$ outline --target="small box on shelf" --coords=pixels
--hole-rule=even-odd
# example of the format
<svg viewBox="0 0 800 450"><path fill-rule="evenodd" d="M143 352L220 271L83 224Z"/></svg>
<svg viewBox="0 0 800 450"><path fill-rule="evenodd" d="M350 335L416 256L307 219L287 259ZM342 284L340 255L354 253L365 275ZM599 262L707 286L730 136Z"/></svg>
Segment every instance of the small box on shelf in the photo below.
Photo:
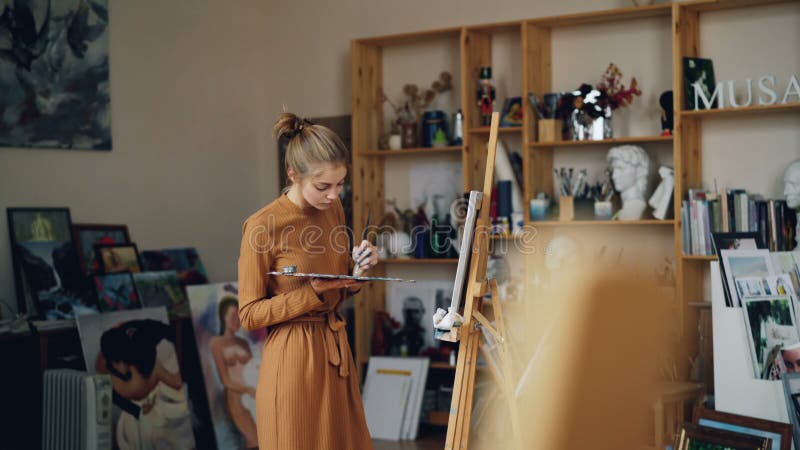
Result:
<svg viewBox="0 0 800 450"><path fill-rule="evenodd" d="M538 142L557 142L562 140L562 135L563 121L556 119L538 119Z"/></svg>
<svg viewBox="0 0 800 450"><path fill-rule="evenodd" d="M564 196L562 195L559 199L559 221L570 221L574 220L575 216L574 205L574 196Z"/></svg>

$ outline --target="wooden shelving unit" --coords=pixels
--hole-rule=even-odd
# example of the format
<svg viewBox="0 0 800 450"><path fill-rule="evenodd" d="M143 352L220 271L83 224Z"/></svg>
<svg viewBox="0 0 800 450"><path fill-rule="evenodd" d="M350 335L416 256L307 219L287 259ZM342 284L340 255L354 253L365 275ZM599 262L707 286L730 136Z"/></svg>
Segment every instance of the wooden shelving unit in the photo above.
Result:
<svg viewBox="0 0 800 450"><path fill-rule="evenodd" d="M408 148L396 150L369 150L361 152L360 156L368 157L399 157L413 155L419 156L424 155L455 154L463 151L464 147L460 146L448 146L444 147L418 148Z"/></svg>
<svg viewBox="0 0 800 450"><path fill-rule="evenodd" d="M685 119L690 118L715 117L734 116L738 116L754 114L771 113L800 113L800 102L795 103L762 105L743 107L723 108L696 110L686 110L680 112L680 116Z"/></svg>
<svg viewBox="0 0 800 450"><path fill-rule="evenodd" d="M672 41L664 44L671 47L672 87L674 94L674 136L623 136L601 141L537 142L535 116L526 101L522 127L500 128L500 134L522 137L523 182L521 187L525 206L540 191L554 198L553 166L556 152L573 147L595 150L622 144L672 146L672 165L676 171L673 209L676 220L600 221L525 221L529 225L540 228L540 235L550 235L559 228L594 227L623 235L634 226L653 233L673 232L673 247L667 250L674 256L676 271L676 300L680 334L680 348L675 358L681 379L688 376L687 360L697 354L699 312L707 306L694 301L703 298L703 283L711 257L682 255L680 208L688 189L701 187L702 181L701 125L705 118L800 112L800 104L757 106L696 111L685 111L682 65L683 57L700 57L700 16L713 11L785 3L800 4L791 0L695 0L684 2L659 4L490 24L476 25L353 40L351 47L352 85L353 192L355 233L359 234L367 210L384 211L384 167L396 156L437 155L442 158L460 154L462 166L462 191L482 187L489 127L482 127L474 97L479 67L492 65L492 41L497 32L518 36L521 53L521 92L507 95L520 95L525 101L529 92L540 96L553 90L553 35L555 29L596 24L624 24L628 21L656 19ZM376 151L379 136L383 133L383 112L378 96L383 88L382 50L386 47L432 41L437 42L459 42L459 68L453 75L460 78L460 100L465 130L463 147ZM385 294L381 286L370 285L356 300L356 357L359 368L368 360L372 312L385 308ZM374 270L381 275L393 264L451 264L456 261L388 260ZM527 275L534 273L536 263L528 260L523 271ZM498 98L497 107L502 106L502 99Z"/></svg>
<svg viewBox="0 0 800 450"><path fill-rule="evenodd" d="M535 148L558 147L573 147L594 146L601 147L607 150L609 146L628 144L638 144L658 142L662 142L669 143L673 141L673 136L644 136L640 137L626 137L610 139L598 140L570 141L536 142L528 143L529 147Z"/></svg>
<svg viewBox="0 0 800 450"><path fill-rule="evenodd" d="M379 260L379 263L388 264L400 264L417 265L440 264L455 264L459 261L454 258L424 258L426 259L418 258L391 258L387 259Z"/></svg>
<svg viewBox="0 0 800 450"><path fill-rule="evenodd" d="M558 227L563 226L567 227L584 226L622 227L639 226L673 226L675 222L671 220L631 220L627 221L613 220L583 220L561 221L554 220L550 221L531 221L530 224L535 227L537 226L548 227Z"/></svg>

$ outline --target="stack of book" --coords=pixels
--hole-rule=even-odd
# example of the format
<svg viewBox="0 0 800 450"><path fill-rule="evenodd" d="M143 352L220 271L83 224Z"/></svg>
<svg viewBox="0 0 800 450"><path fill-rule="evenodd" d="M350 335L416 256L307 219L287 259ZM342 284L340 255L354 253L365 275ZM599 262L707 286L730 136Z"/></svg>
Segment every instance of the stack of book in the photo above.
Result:
<svg viewBox="0 0 800 450"><path fill-rule="evenodd" d="M682 244L684 255L714 255L712 233L723 232L746 232L757 233L761 241L772 251L788 251L795 247L795 227L797 220L795 211L787 206L785 200L767 200L756 194L748 193L743 189L728 189L721 192L709 192L697 189L689 189L688 198L682 202L681 214L682 218Z"/></svg>

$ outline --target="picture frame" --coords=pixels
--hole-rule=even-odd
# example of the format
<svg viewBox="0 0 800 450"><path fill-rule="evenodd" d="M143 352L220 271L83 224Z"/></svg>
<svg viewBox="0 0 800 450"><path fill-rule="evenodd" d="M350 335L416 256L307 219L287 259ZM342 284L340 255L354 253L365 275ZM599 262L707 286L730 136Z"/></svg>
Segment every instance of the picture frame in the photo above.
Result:
<svg viewBox="0 0 800 450"><path fill-rule="evenodd" d="M87 280L82 274L71 232L71 217L69 209L65 207L14 207L6 209L8 223L18 309L19 313L27 313L35 318L42 318L47 320L72 319L76 313L87 313L96 312Z"/></svg>
<svg viewBox="0 0 800 450"><path fill-rule="evenodd" d="M204 266L196 249L192 247L186 247L182 248L173 248L157 250L145 250L140 253L143 271L154 271L173 270L177 271L180 282L182 286L202 284L208 283L208 278Z"/></svg>
<svg viewBox="0 0 800 450"><path fill-rule="evenodd" d="M189 300L181 285L176 271L171 270L169 271L151 271L134 273L133 276L135 287L141 303L143 307L156 307L163 306L167 308L170 318L180 318L190 316L189 305Z"/></svg>
<svg viewBox="0 0 800 450"><path fill-rule="evenodd" d="M136 272L141 272L143 267L141 261L136 244L134 243L128 243L124 244L96 244L94 247L96 260L100 263L101 273Z"/></svg>
<svg viewBox="0 0 800 450"><path fill-rule="evenodd" d="M99 261L95 258L95 250L94 246L97 244L125 244L130 243L130 237L127 225L101 224L72 224L72 231L73 240L78 251L79 261L83 272L88 276L97 273L101 270Z"/></svg>
<svg viewBox="0 0 800 450"><path fill-rule="evenodd" d="M766 248L759 234L755 232L728 232L724 233L712 233L712 241L715 253L719 262L719 267L722 281L727 279L719 250L726 249L731 250L748 249L753 250ZM727 282L723 282L723 288L727 307L735 306Z"/></svg>
<svg viewBox="0 0 800 450"><path fill-rule="evenodd" d="M466 217L464 225L464 229L460 244L459 255L453 289L451 299L451 308L458 309L466 293L469 267L472 255L472 248L478 215L477 208L477 203L483 199L483 193L479 191L470 191L468 200ZM479 232L487 232L487 230L476 230Z"/></svg>
<svg viewBox="0 0 800 450"><path fill-rule="evenodd" d="M712 98L713 93L716 88L716 83L714 73L713 62L711 59L691 57L683 57L683 73L686 110L690 110L707 109L704 104L696 104L695 99L695 85L702 90L706 99L712 100L709 106L713 109L718 108L718 103L716 97Z"/></svg>
<svg viewBox="0 0 800 450"><path fill-rule="evenodd" d="M523 112L524 110L521 97L517 96L506 98L504 103L500 119L500 127L517 127L522 126L523 120Z"/></svg>
<svg viewBox="0 0 800 450"><path fill-rule="evenodd" d="M800 373L787 373L782 376L782 381L786 405L789 419L793 432L792 434L795 448L800 448Z"/></svg>
<svg viewBox="0 0 800 450"><path fill-rule="evenodd" d="M127 272L117 272L93 275L92 279L95 290L98 308L101 312L124 311L138 309L142 309L142 304L139 298L132 273Z"/></svg>
<svg viewBox="0 0 800 450"><path fill-rule="evenodd" d="M751 358L756 379L779 379L781 374L780 349L800 343L800 333L797 328L797 324L794 309L791 298L787 295L780 296L746 297L742 298L742 307Z"/></svg>
<svg viewBox="0 0 800 450"><path fill-rule="evenodd" d="M752 435L764 438L769 438L771 442L770 450L791 450L792 436L792 425L784 423L713 410L698 405L694 407L692 420L693 424L701 426Z"/></svg>
<svg viewBox="0 0 800 450"><path fill-rule="evenodd" d="M722 249L720 252L720 264L723 268L725 277L723 285L727 285L728 291L731 297L731 306L742 306L742 305L736 289L735 279L739 277L758 277L765 278L774 275L774 270L768 249L744 250L730 250Z"/></svg>
<svg viewBox="0 0 800 450"><path fill-rule="evenodd" d="M709 448L713 449L736 450L770 450L772 441L768 438L764 438L742 433L700 426L689 423L685 423L680 427L672 450L695 450Z"/></svg>

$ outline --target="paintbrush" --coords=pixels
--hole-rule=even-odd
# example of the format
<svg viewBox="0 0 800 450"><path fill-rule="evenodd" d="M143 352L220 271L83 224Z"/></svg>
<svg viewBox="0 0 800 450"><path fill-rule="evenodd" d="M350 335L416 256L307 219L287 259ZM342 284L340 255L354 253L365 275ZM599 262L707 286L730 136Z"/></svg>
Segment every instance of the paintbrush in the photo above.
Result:
<svg viewBox="0 0 800 450"><path fill-rule="evenodd" d="M359 255L353 270L353 276L358 276L360 272L360 267L361 263L371 255L371 251L367 251L364 255ZM371 211L372 210L368 209L367 215L364 227L362 231L362 240L359 244L368 238L368 230L370 223L371 215Z"/></svg>

